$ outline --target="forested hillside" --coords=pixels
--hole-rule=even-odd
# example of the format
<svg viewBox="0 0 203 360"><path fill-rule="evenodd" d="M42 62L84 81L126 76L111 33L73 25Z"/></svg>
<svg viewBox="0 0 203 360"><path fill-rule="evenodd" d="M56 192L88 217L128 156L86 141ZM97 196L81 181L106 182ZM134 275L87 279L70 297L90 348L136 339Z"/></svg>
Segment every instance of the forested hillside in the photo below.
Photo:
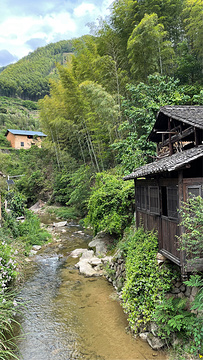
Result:
<svg viewBox="0 0 203 360"><path fill-rule="evenodd" d="M72 49L71 41L64 40L56 43L50 44L44 47L38 49L32 53L18 61L17 63L7 66L0 74L0 96L7 96L18 97L35 101L49 93L49 79L56 76L55 71L55 62L63 63L64 57L66 53L70 53Z"/></svg>

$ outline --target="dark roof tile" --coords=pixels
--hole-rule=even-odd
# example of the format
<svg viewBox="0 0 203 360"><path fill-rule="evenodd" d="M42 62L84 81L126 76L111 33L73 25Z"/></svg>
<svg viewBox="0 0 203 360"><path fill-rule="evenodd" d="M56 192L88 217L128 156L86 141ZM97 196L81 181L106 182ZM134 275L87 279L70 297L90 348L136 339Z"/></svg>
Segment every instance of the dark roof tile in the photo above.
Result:
<svg viewBox="0 0 203 360"><path fill-rule="evenodd" d="M128 175L123 178L124 180L135 179L137 178L160 173L174 171L191 162L201 157L203 157L203 145L200 145L200 146L180 152L174 154L170 156L165 157L152 163L143 166L136 169L132 173Z"/></svg>

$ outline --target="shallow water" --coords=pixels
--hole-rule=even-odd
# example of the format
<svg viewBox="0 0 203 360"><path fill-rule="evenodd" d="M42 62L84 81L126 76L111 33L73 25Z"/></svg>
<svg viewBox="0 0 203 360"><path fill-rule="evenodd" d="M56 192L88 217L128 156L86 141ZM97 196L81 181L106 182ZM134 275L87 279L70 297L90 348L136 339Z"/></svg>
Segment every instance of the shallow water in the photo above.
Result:
<svg viewBox="0 0 203 360"><path fill-rule="evenodd" d="M116 297L115 291L105 278L87 278L79 274L78 270L74 268L74 264L79 260L68 257L68 253L77 248L86 248L90 238L88 234L80 233L80 227L70 225L63 228L64 234L61 229L56 230L62 241L46 246L27 268L27 279L19 296L26 305L23 310L21 338L18 342L20 360L73 360L77 359L92 360L150 360L154 359L161 360L166 359L163 353L153 351L145 342L136 339L126 332L127 324L127 319Z"/></svg>

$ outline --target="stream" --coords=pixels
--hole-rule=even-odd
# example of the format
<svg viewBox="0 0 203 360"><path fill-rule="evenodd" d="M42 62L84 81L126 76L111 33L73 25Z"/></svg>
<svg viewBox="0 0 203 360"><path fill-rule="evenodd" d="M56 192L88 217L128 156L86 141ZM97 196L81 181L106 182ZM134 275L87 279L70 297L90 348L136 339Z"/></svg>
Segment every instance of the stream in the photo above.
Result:
<svg viewBox="0 0 203 360"><path fill-rule="evenodd" d="M91 360L150 360L154 359L161 360L166 360L164 353L153 351L146 342L135 338L125 330L128 325L126 316L123 311L117 298L117 294L111 284L103 277L83 277L74 266L78 259L68 258L68 253L77 248L87 248L91 239L90 235L78 226L71 224L65 227L54 229L54 235L58 240L43 247L26 266L25 275L26 279L18 296L21 302L25 304L22 309L22 314L19 319L21 326L17 342L18 350L18 356L20 360L74 360L78 359Z"/></svg>

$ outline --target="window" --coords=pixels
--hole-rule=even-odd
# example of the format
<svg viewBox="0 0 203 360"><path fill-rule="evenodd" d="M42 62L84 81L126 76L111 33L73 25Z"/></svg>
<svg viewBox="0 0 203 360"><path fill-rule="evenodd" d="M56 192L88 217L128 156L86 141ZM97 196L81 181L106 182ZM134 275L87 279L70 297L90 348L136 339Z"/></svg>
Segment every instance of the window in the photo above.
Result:
<svg viewBox="0 0 203 360"><path fill-rule="evenodd" d="M171 187L168 187L167 190L167 207L168 217L173 219L177 219L178 218L178 214L177 210L178 206L178 194L177 187L175 186Z"/></svg>
<svg viewBox="0 0 203 360"><path fill-rule="evenodd" d="M162 200L162 215L167 216L168 216L168 212L167 199L167 190L166 186L162 186L161 189L161 193L162 197L161 202Z"/></svg>
<svg viewBox="0 0 203 360"><path fill-rule="evenodd" d="M137 187L136 188L136 202L137 208L141 208L141 187L139 186Z"/></svg>
<svg viewBox="0 0 203 360"><path fill-rule="evenodd" d="M146 188L145 187L141 187L141 208L142 210L146 210Z"/></svg>
<svg viewBox="0 0 203 360"><path fill-rule="evenodd" d="M24 147L24 142L21 142L21 147Z"/></svg>
<svg viewBox="0 0 203 360"><path fill-rule="evenodd" d="M33 139L33 135L28 135L27 138L29 139Z"/></svg>
<svg viewBox="0 0 203 360"><path fill-rule="evenodd" d="M156 186L153 186L149 187L149 206L150 212L155 213L153 214L158 214L158 216L160 212L159 205L159 188Z"/></svg>
<svg viewBox="0 0 203 360"><path fill-rule="evenodd" d="M187 188L188 198L197 197L197 196L201 196L201 185L198 185L194 186L188 186Z"/></svg>
<svg viewBox="0 0 203 360"><path fill-rule="evenodd" d="M148 212L150 208L149 207L149 189L150 188L146 187L146 204L147 210Z"/></svg>
<svg viewBox="0 0 203 360"><path fill-rule="evenodd" d="M147 191L147 187L142 186L138 186L137 188L136 186L136 200L137 208L138 208L142 210L146 210L147 206L147 201L146 197Z"/></svg>

